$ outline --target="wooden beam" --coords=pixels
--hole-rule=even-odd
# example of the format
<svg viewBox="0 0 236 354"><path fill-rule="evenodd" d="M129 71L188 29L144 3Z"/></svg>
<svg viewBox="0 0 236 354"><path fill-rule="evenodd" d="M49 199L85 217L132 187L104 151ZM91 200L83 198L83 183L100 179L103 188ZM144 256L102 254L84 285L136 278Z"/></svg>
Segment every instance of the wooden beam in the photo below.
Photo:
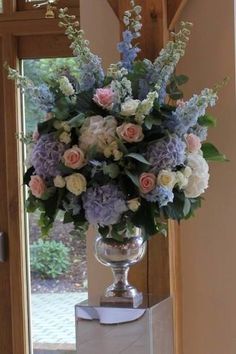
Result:
<svg viewBox="0 0 236 354"><path fill-rule="evenodd" d="M170 31L173 31L179 19L182 12L188 1L189 0L167 0L167 9L168 27Z"/></svg>

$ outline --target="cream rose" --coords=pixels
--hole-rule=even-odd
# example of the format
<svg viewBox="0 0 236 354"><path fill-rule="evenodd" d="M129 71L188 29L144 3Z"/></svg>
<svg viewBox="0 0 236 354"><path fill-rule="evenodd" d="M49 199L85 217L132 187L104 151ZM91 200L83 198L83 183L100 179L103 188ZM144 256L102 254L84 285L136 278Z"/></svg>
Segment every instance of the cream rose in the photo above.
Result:
<svg viewBox="0 0 236 354"><path fill-rule="evenodd" d="M85 161L84 154L82 150L76 145L70 149L66 150L63 156L63 161L65 165L66 166L73 169L78 169L82 167L84 165Z"/></svg>
<svg viewBox="0 0 236 354"><path fill-rule="evenodd" d="M46 191L46 186L44 181L40 176L36 175L33 176L32 175L29 184L30 189L33 195L38 198L41 198Z"/></svg>
<svg viewBox="0 0 236 354"><path fill-rule="evenodd" d="M139 198L136 198L129 200L127 203L129 210L130 210L134 212L136 212L139 208L141 204L139 200Z"/></svg>
<svg viewBox="0 0 236 354"><path fill-rule="evenodd" d="M130 143L142 141L144 137L142 129L143 128L139 125L130 123L124 123L116 129L116 131L119 137L125 141Z"/></svg>
<svg viewBox="0 0 236 354"><path fill-rule="evenodd" d="M145 194L148 193L153 190L156 186L156 176L154 174L150 173L142 173L139 179L139 183L141 192Z"/></svg>
<svg viewBox="0 0 236 354"><path fill-rule="evenodd" d="M69 133L65 131L61 133L59 137L59 141L63 143L68 144L71 142L71 137Z"/></svg>
<svg viewBox="0 0 236 354"><path fill-rule="evenodd" d="M158 185L171 189L173 189L173 188L176 183L176 176L175 172L174 172L167 170L163 170L158 174L157 181Z"/></svg>
<svg viewBox="0 0 236 354"><path fill-rule="evenodd" d="M201 195L205 190L208 186L209 176L209 167L206 161L201 154L196 153L192 153L188 155L187 160L187 165L191 168L192 172L188 180L188 183L186 187L184 187L184 192L187 198L195 198Z"/></svg>
<svg viewBox="0 0 236 354"><path fill-rule="evenodd" d="M54 186L58 188L64 188L66 184L65 179L61 176L56 176L53 181L54 182Z"/></svg>
<svg viewBox="0 0 236 354"><path fill-rule="evenodd" d="M131 116L135 115L138 107L140 103L140 100L128 99L121 105L121 115L126 116Z"/></svg>
<svg viewBox="0 0 236 354"><path fill-rule="evenodd" d="M87 183L85 178L82 174L78 173L76 173L66 177L65 176L66 184L66 188L72 193L77 196L78 196L84 192L86 191Z"/></svg>

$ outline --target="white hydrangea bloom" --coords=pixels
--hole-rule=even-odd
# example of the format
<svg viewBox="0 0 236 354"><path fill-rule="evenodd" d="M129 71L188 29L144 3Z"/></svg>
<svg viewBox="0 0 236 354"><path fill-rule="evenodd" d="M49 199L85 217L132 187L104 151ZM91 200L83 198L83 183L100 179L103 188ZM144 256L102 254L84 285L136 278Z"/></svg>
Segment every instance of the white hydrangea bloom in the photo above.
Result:
<svg viewBox="0 0 236 354"><path fill-rule="evenodd" d="M192 172L188 180L188 184L184 188L184 192L187 198L195 198L199 196L208 188L209 174L209 167L207 162L203 157L201 154L195 153L189 153L187 159L187 166L191 168Z"/></svg>
<svg viewBox="0 0 236 354"><path fill-rule="evenodd" d="M101 116L91 116L86 119L80 130L79 146L82 150L86 152L90 148L95 145L100 152L104 152L105 148L109 145L115 140L117 124L116 119L112 116L108 116L104 118Z"/></svg>

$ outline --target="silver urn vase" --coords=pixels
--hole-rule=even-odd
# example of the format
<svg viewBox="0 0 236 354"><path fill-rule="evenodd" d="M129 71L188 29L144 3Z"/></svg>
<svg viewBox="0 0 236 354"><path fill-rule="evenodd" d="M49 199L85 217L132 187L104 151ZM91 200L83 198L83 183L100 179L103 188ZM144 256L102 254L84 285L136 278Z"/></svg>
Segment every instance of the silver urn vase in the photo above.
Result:
<svg viewBox="0 0 236 354"><path fill-rule="evenodd" d="M141 229L135 227L134 234L127 237L125 234L122 242L118 242L111 238L104 238L99 235L96 239L95 244L95 256L100 263L111 268L114 278L113 284L108 287L101 299L101 305L110 306L114 305L119 306L136 307L140 306L143 300L143 295L136 288L129 284L128 279L128 273L131 266L141 261L145 254L146 248L146 242L144 242L141 233Z"/></svg>

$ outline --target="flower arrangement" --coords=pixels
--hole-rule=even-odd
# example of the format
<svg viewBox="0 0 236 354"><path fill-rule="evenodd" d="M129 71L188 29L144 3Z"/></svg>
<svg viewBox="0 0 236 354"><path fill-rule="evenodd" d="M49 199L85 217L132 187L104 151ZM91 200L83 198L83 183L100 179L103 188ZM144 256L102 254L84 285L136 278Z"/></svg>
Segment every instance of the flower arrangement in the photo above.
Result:
<svg viewBox="0 0 236 354"><path fill-rule="evenodd" d="M211 143L206 142L208 128L215 125L215 119L206 113L207 108L215 105L218 99L217 94L219 87L204 90L187 101L183 101L183 94L180 88L189 79L184 75L175 75L175 68L184 53L190 34L191 23L182 23L179 31L160 53L159 57L153 62L147 60L136 60L140 49L136 43L141 31L141 7L131 0L131 9L124 14L125 29L122 42L117 45L122 58L119 63L111 65L105 74L99 57L92 53L76 18L68 13L67 9L60 9L60 23L71 42L71 47L78 63L75 69L76 75L65 68L49 77L46 83L38 87L14 70L9 68L9 77L16 80L23 91L30 94L41 111L45 112L45 121L39 123L30 141L30 155L27 162L28 168L24 176L24 182L29 188L27 203L27 211L32 212L38 209L41 214L39 222L43 234L47 234L52 225L59 210L64 211L64 223L73 222L75 229L91 224L96 226L101 234L122 241L123 230L141 226L146 236L160 232L165 233L167 219L179 220L188 218L194 214L195 209L201 206L201 195L208 186L209 174L208 160L224 161L225 157Z"/></svg>

